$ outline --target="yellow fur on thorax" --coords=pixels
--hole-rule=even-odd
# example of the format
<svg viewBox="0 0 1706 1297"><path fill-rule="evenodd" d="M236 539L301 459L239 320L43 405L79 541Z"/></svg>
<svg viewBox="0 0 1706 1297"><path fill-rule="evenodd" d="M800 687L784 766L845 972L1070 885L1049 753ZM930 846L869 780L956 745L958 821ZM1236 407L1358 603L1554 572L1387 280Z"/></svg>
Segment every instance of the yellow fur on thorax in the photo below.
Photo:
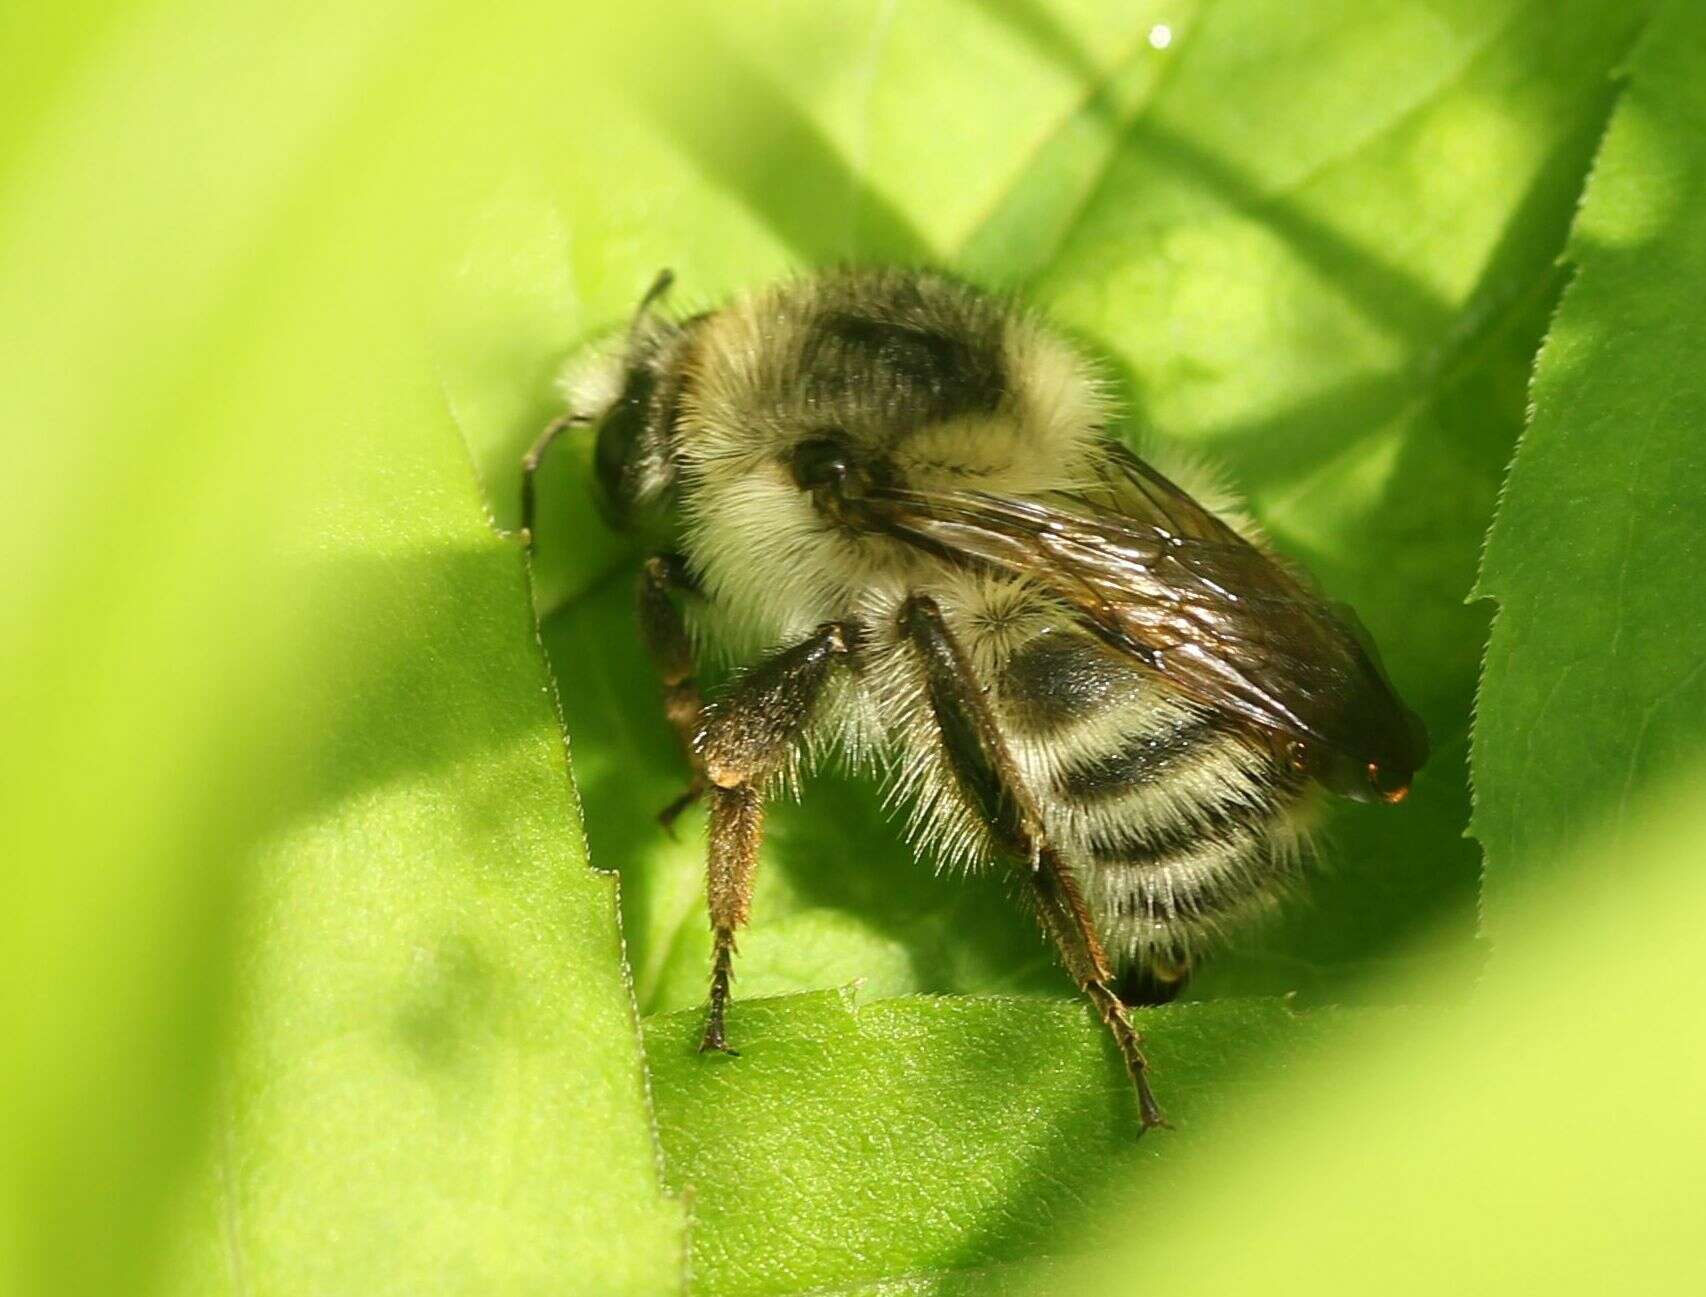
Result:
<svg viewBox="0 0 1706 1297"><path fill-rule="evenodd" d="M800 434L796 426L766 426L750 417L763 385L754 360L776 348L775 331L802 324L813 308L808 291L790 296L767 295L737 303L708 320L695 337L681 404L677 449L688 549L712 599L722 606L722 622L736 656L751 655L800 638L821 621L847 616L856 603L903 592L930 581L938 564L895 540L847 535L826 521L792 479L787 459ZM1016 389L1001 411L918 430L896 451L894 466L913 490L972 489L1030 496L1076 486L1088 480L1110 412L1102 386L1084 360L1023 315L1008 324L1005 346Z"/></svg>

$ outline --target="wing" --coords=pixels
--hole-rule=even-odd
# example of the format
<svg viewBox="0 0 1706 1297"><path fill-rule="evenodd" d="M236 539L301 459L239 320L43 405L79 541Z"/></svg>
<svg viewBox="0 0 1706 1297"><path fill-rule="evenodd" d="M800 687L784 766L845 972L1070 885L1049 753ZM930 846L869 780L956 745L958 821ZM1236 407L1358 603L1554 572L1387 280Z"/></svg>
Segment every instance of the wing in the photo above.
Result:
<svg viewBox="0 0 1706 1297"><path fill-rule="evenodd" d="M1124 452L1115 462L1120 478L1092 492L1020 498L969 491L921 493L880 487L844 503L852 519L957 563L1023 576L1060 598L1101 639L1137 658L1193 699L1301 743L1302 761L1327 786L1353 796L1399 798L1427 754L1420 721L1398 700L1354 614L1325 600L1141 460Z"/></svg>

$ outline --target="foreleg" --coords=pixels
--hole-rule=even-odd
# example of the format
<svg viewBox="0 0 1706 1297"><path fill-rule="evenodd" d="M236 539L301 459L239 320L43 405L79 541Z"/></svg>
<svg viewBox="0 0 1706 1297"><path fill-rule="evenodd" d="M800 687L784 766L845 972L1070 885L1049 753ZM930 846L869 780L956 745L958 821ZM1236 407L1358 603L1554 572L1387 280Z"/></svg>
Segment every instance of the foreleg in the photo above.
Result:
<svg viewBox="0 0 1706 1297"><path fill-rule="evenodd" d="M581 415L565 414L553 420L544 428L523 457L521 471L521 492L520 535L524 545L529 550L533 549L536 509L536 476L545 455L557 438L568 428L587 425L591 420Z"/></svg>
<svg viewBox="0 0 1706 1297"><path fill-rule="evenodd" d="M638 616L643 640L657 670L664 690L664 709L692 772L687 790L660 813L659 818L666 828L704 792L704 780L694 743L701 724L702 701L695 674L691 640L675 598L698 593L698 588L678 555L654 555L642 568L638 598Z"/></svg>

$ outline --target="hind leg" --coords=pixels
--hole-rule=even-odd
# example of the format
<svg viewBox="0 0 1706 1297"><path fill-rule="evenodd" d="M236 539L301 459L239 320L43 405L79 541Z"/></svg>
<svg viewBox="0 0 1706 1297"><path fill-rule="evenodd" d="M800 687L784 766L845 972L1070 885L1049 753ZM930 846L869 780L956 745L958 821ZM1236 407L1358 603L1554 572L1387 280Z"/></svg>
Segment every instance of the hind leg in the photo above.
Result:
<svg viewBox="0 0 1706 1297"><path fill-rule="evenodd" d="M945 753L966 796L1024 863L1020 866L1044 930L1054 942L1066 968L1110 1032L1135 1087L1143 1129L1168 1125L1152 1092L1141 1037L1114 985L1115 975L1073 871L1045 840L1041 819L965 653L931 598L914 597L901 609L901 630L918 654L924 672L929 700L941 733Z"/></svg>

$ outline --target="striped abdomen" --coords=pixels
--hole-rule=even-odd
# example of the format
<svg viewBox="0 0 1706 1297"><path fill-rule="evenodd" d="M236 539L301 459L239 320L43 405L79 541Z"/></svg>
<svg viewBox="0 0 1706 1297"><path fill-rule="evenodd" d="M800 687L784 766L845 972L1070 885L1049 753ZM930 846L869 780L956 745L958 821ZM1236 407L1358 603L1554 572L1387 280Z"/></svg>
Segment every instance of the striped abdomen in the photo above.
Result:
<svg viewBox="0 0 1706 1297"><path fill-rule="evenodd" d="M1036 635L1007 654L995 687L1003 726L1042 813L1049 838L1077 872L1109 952L1126 961L1181 964L1242 918L1270 905L1297 872L1305 780L1276 757L1271 744L1170 690L1145 668L1078 630L1055 628Z"/></svg>

